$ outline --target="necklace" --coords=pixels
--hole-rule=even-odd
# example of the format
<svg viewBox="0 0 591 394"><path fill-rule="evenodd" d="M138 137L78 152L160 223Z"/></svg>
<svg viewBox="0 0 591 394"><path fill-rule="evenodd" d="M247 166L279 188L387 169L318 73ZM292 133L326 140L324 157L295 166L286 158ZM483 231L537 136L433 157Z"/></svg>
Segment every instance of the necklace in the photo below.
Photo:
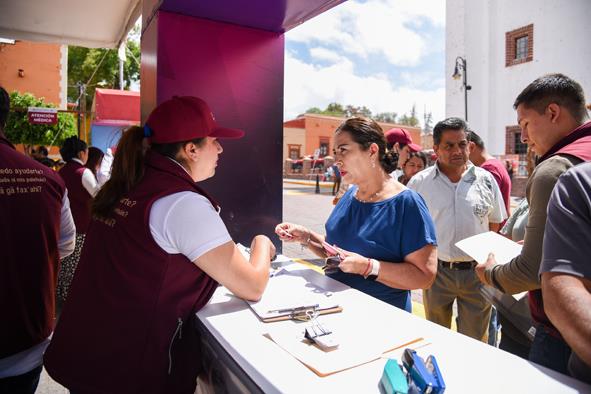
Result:
<svg viewBox="0 0 591 394"><path fill-rule="evenodd" d="M356 191L355 198L359 201L364 203L368 203L373 201L383 189L381 189L377 191L371 195L366 199L362 199L358 197L359 189Z"/></svg>

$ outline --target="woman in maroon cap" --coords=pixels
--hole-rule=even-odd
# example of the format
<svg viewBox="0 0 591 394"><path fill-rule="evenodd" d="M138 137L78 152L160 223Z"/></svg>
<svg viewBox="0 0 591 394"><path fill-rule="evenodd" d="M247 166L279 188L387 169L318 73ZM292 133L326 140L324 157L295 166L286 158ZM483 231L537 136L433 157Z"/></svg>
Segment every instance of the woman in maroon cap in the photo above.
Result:
<svg viewBox="0 0 591 394"><path fill-rule="evenodd" d="M207 303L219 283L225 286L237 296L250 300L259 300L268 282L270 261L276 250L267 236L259 235L252 240L250 261L246 260L236 247L219 215L219 205L196 184L213 176L222 148L217 138L241 138L243 131L218 127L206 102L194 97L175 97L158 106L150 115L144 127L132 127L125 132L118 145L110 179L100 191L92 205L93 216L78 269L51 344L45 355L45 366L52 377L75 393L194 393L197 374L201 369L198 333L194 326L195 313Z"/></svg>

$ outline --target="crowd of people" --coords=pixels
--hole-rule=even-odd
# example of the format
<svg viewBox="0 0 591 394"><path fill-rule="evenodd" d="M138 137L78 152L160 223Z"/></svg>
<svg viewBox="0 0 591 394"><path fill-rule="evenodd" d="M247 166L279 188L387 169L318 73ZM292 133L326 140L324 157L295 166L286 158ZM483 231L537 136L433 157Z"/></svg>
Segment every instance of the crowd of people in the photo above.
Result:
<svg viewBox="0 0 591 394"><path fill-rule="evenodd" d="M0 392L35 392L43 364L53 378L73 392L98 392L193 393L197 376L203 369L193 315L207 303L219 283L244 300L259 300L265 289L275 248L270 238L259 234L252 239L249 261L241 254L220 217L217 201L197 184L215 175L218 159L223 150L219 140L242 138L244 131L218 126L206 102L196 97L175 97L156 106L143 126L132 126L124 132L115 152L104 153L74 136L66 140L59 151L65 164L56 173L41 146L34 160L18 152L2 133L9 107L8 93L0 88L0 236L6 240L0 278L0 303L7 316L0 329ZM412 312L410 290L421 289L427 319L450 329L457 304L457 331L486 343L501 325L501 348L554 370L591 382L591 270L585 260L591 244L591 128L581 85L563 74L549 74L532 81L513 102L523 139L537 159L531 166L524 202L511 213L510 202L512 167L488 154L485 141L461 118L451 117L436 123L433 132L434 165L403 127L385 131L372 119L356 117L345 120L334 132L334 166L328 174L336 180L334 208L321 234L296 223L278 223L274 231L282 242L298 242L320 257L338 261L326 275L405 311ZM458 241L491 230L523 243L522 253L505 265L497 264L493 254L481 264L455 246ZM530 294L520 305L532 327L525 334L511 318L512 308L504 304L509 295L526 291Z"/></svg>

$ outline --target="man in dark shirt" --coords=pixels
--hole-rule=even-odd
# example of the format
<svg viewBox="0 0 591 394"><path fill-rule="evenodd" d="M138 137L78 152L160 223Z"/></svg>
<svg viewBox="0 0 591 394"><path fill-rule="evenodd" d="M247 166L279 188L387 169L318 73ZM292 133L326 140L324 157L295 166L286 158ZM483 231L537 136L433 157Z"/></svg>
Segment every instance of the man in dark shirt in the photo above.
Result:
<svg viewBox="0 0 591 394"><path fill-rule="evenodd" d="M548 218L544 235L543 257L540 270L542 285L542 293L545 312L572 350L568 366L570 374L591 384L591 262L589 258L591 254L591 163L584 163L570 169L560 177L553 191L548 207Z"/></svg>

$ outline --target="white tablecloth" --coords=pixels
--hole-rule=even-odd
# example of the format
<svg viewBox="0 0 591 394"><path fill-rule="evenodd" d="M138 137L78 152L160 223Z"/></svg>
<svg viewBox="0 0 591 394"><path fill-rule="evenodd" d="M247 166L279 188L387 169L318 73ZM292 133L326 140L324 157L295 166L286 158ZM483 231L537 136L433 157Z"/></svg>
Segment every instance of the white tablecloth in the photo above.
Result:
<svg viewBox="0 0 591 394"><path fill-rule="evenodd" d="M428 345L416 350L423 357L432 354L436 356L447 387L446 393L566 393L591 392L591 386L465 336L439 326L375 299L298 264L296 269L312 282L334 293L343 307L343 312L319 317L320 321L338 332L344 326L358 328L359 340L368 340L375 332L390 335L395 346L397 338L423 337ZM291 321L268 323L260 322L244 301L234 297L225 287L219 287L210 302L197 315L206 328L235 361L265 393L366 393L379 392L378 385L386 358L325 377L320 377L263 335L267 332L269 326L291 328L298 323ZM399 360L401 352L397 351L388 355Z"/></svg>

